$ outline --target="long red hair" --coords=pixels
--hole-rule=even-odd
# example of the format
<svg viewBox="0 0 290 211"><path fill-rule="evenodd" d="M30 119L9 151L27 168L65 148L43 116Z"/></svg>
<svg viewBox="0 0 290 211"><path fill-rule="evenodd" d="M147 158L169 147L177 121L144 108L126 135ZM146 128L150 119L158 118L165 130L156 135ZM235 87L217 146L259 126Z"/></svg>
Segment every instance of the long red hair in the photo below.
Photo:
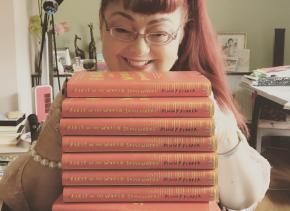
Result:
<svg viewBox="0 0 290 211"><path fill-rule="evenodd" d="M214 95L221 109L229 108L233 113L237 121L239 128L247 135L249 134L248 129L243 117L234 104L232 96L229 90L230 90L226 81L225 68L222 56L222 52L220 47L217 42L216 34L213 28L207 12L205 0L101 0L100 15L101 26L105 10L110 3L122 1L124 8L140 14L147 14L166 13L174 11L178 6L183 6L187 9L186 13L188 20L184 28L184 37L180 45L178 53L178 59L172 68L171 71L194 70L198 71L208 78L211 82Z"/></svg>

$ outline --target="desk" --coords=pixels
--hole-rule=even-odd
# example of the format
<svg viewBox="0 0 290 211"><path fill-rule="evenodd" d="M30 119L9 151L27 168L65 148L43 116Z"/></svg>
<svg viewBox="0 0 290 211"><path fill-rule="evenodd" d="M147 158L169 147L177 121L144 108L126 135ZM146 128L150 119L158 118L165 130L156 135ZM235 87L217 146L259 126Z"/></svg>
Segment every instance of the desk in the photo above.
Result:
<svg viewBox="0 0 290 211"><path fill-rule="evenodd" d="M241 86L251 91L256 93L253 112L252 113L251 135L250 145L254 148L256 149L257 145L257 135L258 123L261 110L261 105L265 104L266 103L275 104L290 113L290 86L258 86L253 86L245 83L241 83Z"/></svg>

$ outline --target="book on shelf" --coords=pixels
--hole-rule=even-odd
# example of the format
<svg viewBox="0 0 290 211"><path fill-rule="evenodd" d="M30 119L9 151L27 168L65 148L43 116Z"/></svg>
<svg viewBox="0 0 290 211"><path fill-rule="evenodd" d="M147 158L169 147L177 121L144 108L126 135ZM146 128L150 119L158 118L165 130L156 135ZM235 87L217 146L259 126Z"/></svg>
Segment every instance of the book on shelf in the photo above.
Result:
<svg viewBox="0 0 290 211"><path fill-rule="evenodd" d="M256 86L290 86L290 66L279 66L277 67L272 67L255 69L250 75L244 75L241 80L241 82L249 85Z"/></svg>
<svg viewBox="0 0 290 211"><path fill-rule="evenodd" d="M24 125L19 125L19 127L15 126L2 126L5 127L16 127L18 128L17 131L0 131L0 146L16 146L21 140L21 136L24 130Z"/></svg>
<svg viewBox="0 0 290 211"><path fill-rule="evenodd" d="M24 153L28 152L30 149L30 144L26 142L21 140L18 144L14 146L15 145L4 145L0 147L0 159L3 155L3 157L9 158L13 159L12 158L21 154Z"/></svg>
<svg viewBox="0 0 290 211"><path fill-rule="evenodd" d="M73 136L62 136L62 151L65 152L121 152L146 151L165 152L163 151L172 152L192 151L201 152L201 151L206 152L215 151L217 147L217 144L215 136L205 137L169 136L86 136L77 135Z"/></svg>
<svg viewBox="0 0 290 211"><path fill-rule="evenodd" d="M17 145L21 140L20 138L21 134L16 134L18 133L12 134L1 134L0 132L0 146L7 145Z"/></svg>
<svg viewBox="0 0 290 211"><path fill-rule="evenodd" d="M64 203L62 194L54 203L52 207L52 211L176 211L180 210L185 211L220 211L219 207L215 201L203 202L183 202L185 203L179 202L151 202L134 203L130 202L100 203Z"/></svg>
<svg viewBox="0 0 290 211"><path fill-rule="evenodd" d="M4 115L0 115L0 126L16 126L18 125L25 120L25 114L22 113L17 116L14 116L14 118L8 118L8 117Z"/></svg>
<svg viewBox="0 0 290 211"><path fill-rule="evenodd" d="M139 71L125 72L120 71L112 72L89 72L83 71L74 74L67 83L66 88L66 93L67 97L149 97L184 96L209 96L211 93L211 83L207 78L196 71L181 71L159 72L137 72Z"/></svg>
<svg viewBox="0 0 290 211"><path fill-rule="evenodd" d="M214 123L213 118L62 118L60 121L60 130L62 135L130 135L163 135L186 136L212 136L214 133Z"/></svg>
<svg viewBox="0 0 290 211"><path fill-rule="evenodd" d="M216 170L137 170L132 170L64 170L62 174L62 186L101 186L110 185L110 186L117 185L115 186L123 185L128 186L132 185L153 186L210 186L217 185L217 174Z"/></svg>
<svg viewBox="0 0 290 211"><path fill-rule="evenodd" d="M0 126L0 130L1 134L6 134L17 133L21 133L24 129L25 126L24 125L26 120L23 120L21 123L16 126Z"/></svg>
<svg viewBox="0 0 290 211"><path fill-rule="evenodd" d="M167 98L162 98L67 98L63 100L62 107L62 117L110 117L188 117L212 117L214 109L212 100L207 97L175 97Z"/></svg>
<svg viewBox="0 0 290 211"><path fill-rule="evenodd" d="M205 169L215 169L217 166L217 160L215 152L202 152L198 153L194 152L171 152L133 152L123 153L62 153L62 166L63 170L78 169Z"/></svg>
<svg viewBox="0 0 290 211"><path fill-rule="evenodd" d="M202 186L164 186L78 186L76 187L68 186L63 188L63 201L66 202L161 202L204 202L213 201L217 200L218 196L217 186L210 186L206 187Z"/></svg>
<svg viewBox="0 0 290 211"><path fill-rule="evenodd" d="M253 73L259 77L265 77L278 76L282 77L289 76L290 78L290 65L286 65L284 66L268 67L260 68L253 70Z"/></svg>

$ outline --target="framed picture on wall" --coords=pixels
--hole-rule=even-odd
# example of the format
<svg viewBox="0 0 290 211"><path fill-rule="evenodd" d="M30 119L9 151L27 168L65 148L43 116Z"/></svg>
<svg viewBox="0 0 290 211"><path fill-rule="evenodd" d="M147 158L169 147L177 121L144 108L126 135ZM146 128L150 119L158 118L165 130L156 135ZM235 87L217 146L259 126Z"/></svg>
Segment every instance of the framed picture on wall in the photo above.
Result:
<svg viewBox="0 0 290 211"><path fill-rule="evenodd" d="M218 33L218 38L217 36L218 41L220 44L225 55L228 56L234 56L236 52L237 49L242 49L246 48L246 33Z"/></svg>
<svg viewBox="0 0 290 211"><path fill-rule="evenodd" d="M227 72L249 72L249 64L250 54L249 49L246 49L246 43L247 37L246 33L219 33L217 37L218 43L220 44L222 51L224 55L224 59L227 70Z"/></svg>
<svg viewBox="0 0 290 211"><path fill-rule="evenodd" d="M70 49L67 48L63 49L57 49L57 56L58 62L64 66L68 66L71 65L71 60L69 50Z"/></svg>

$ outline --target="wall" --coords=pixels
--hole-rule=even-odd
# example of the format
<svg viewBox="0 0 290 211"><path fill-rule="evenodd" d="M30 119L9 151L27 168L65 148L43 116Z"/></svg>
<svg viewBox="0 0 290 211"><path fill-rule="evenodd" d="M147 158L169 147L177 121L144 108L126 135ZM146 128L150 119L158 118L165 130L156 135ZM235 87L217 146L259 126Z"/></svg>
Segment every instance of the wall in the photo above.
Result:
<svg viewBox="0 0 290 211"><path fill-rule="evenodd" d="M15 41L16 65L16 74L18 98L18 109L28 114L32 113L32 102L31 81L31 77L30 75L31 71L31 67L29 49L30 45L29 40L29 33L28 29L29 21L29 17L32 12L32 7L31 2L34 0L13 0L14 4L14 27L15 33L14 37Z"/></svg>
<svg viewBox="0 0 290 211"><path fill-rule="evenodd" d="M31 88L30 73L30 65L29 61L30 57L29 52L29 39L28 28L29 8L31 8L31 0L21 0L23 1L15 0L0 0L0 23L1 31L1 35L0 44L1 48L0 55L0 75L1 73L0 82L1 86L0 93L0 112L3 113L13 110L19 110L28 114L32 112Z"/></svg>
<svg viewBox="0 0 290 211"><path fill-rule="evenodd" d="M14 18L13 1L0 0L0 19L1 35L0 44L1 48L0 55L0 83L1 87L0 92L0 112L6 112L10 110L14 110L17 109L18 101L17 97L16 62L15 42L14 37L15 32L14 25Z"/></svg>
<svg viewBox="0 0 290 211"><path fill-rule="evenodd" d="M216 0L207 0L209 14L211 18L216 31L221 32L247 32L247 47L251 50L250 69L266 66L271 66L272 62L272 58L274 34L274 28L281 27L286 27L286 35L285 64L290 64L290 27L290 17L289 12L290 4L290 0ZM86 51L89 40L87 23L93 22L96 29L94 32L97 39L98 7L100 0L86 0L85 2L78 0L68 0L63 2L56 14L56 22L67 21L71 28L70 32L66 33L62 36L57 37L57 47L69 47L71 51L74 51L73 42L74 35L75 33L82 37L83 40L79 42L79 46ZM101 48L100 43L98 43L98 50Z"/></svg>
<svg viewBox="0 0 290 211"><path fill-rule="evenodd" d="M217 32L247 32L247 48L251 49L250 67L253 69L260 67L272 65L274 33L274 28L286 28L285 58L285 64L290 64L290 17L289 13L290 5L290 0L223 0L206 0L208 5L208 11Z"/></svg>
<svg viewBox="0 0 290 211"><path fill-rule="evenodd" d="M100 2L100 0L87 0L83 1L79 0L67 0L62 3L58 9L57 13L55 15L55 22L58 23L63 22L67 22L70 28L69 32L67 32L63 35L57 36L57 46L61 48L64 47L69 47L70 51L74 53L74 37L76 33L82 40L78 40L78 46L82 49L88 52L88 45L90 41L90 37L88 24L93 22L94 30L94 36L97 43L97 51L101 53L101 45L99 39L99 28L98 30L99 24L98 13Z"/></svg>

